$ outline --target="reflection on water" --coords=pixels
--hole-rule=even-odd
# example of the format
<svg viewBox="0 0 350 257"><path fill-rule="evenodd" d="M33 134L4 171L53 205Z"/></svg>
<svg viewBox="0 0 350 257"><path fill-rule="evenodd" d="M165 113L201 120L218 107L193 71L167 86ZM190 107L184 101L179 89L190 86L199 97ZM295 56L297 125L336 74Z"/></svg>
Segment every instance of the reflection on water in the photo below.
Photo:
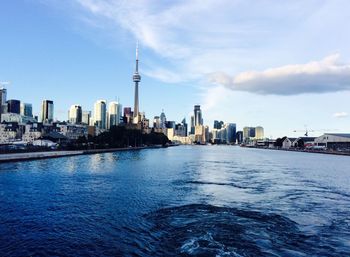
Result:
<svg viewBox="0 0 350 257"><path fill-rule="evenodd" d="M274 151L217 146L192 146L98 154L24 162L0 164L0 256L72 255L87 256L169 256L173 255L194 256L350 256L350 157Z"/></svg>

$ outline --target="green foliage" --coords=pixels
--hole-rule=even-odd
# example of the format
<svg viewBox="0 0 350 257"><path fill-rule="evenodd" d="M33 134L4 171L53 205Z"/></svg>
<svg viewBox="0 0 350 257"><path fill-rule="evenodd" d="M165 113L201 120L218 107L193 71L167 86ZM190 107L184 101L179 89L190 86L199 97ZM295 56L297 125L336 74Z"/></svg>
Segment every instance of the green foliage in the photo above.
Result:
<svg viewBox="0 0 350 257"><path fill-rule="evenodd" d="M145 145L164 145L169 142L168 138L164 134L160 133L155 133L153 132L149 134L142 134L141 130L135 129L129 129L123 126L112 126L110 130L103 133L97 136L92 138L91 141L95 148L120 148L133 146L131 147L137 147Z"/></svg>
<svg viewBox="0 0 350 257"><path fill-rule="evenodd" d="M277 138L275 143L274 146L277 147L282 147L283 141L288 137L284 136L286 137L278 138Z"/></svg>

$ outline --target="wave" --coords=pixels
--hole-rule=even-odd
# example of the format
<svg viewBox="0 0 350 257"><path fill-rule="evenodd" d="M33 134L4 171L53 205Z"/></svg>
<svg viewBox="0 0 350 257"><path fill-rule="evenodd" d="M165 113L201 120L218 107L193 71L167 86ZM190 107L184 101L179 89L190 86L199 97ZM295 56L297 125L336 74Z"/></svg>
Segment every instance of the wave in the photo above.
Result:
<svg viewBox="0 0 350 257"><path fill-rule="evenodd" d="M235 208L223 207L201 204L193 204L189 205L160 209L144 216L151 224L148 232L152 239L153 250L148 254L152 256L175 256L179 255L184 256L308 256L315 255L319 256L342 255L349 255L348 249L344 248L339 245L332 245L336 240L329 240L330 231L327 231L327 237L323 239L322 235L308 235L299 230L298 224L291 220L283 216L277 214L243 210Z"/></svg>

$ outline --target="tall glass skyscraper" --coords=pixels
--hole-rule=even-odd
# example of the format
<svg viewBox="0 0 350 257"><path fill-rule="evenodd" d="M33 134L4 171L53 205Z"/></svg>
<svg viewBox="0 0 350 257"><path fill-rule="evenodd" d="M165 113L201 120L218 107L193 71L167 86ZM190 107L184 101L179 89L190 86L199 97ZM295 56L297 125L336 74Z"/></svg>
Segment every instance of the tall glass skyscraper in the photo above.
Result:
<svg viewBox="0 0 350 257"><path fill-rule="evenodd" d="M82 123L86 125L90 125L91 113L91 111L83 111L82 114Z"/></svg>
<svg viewBox="0 0 350 257"><path fill-rule="evenodd" d="M33 117L32 110L32 104L26 103L21 103L20 106L20 114L27 117Z"/></svg>
<svg viewBox="0 0 350 257"><path fill-rule="evenodd" d="M106 105L106 100L99 100L95 102L94 107L94 122L95 126L101 129L105 129L107 128L106 119L106 109L107 103Z"/></svg>
<svg viewBox="0 0 350 257"><path fill-rule="evenodd" d="M44 123L51 123L53 122L54 114L54 104L52 100L43 100L42 104L41 121Z"/></svg>
<svg viewBox="0 0 350 257"><path fill-rule="evenodd" d="M70 107L69 114L69 122L73 124L78 124L82 123L82 107L79 105L73 105Z"/></svg>
<svg viewBox="0 0 350 257"><path fill-rule="evenodd" d="M191 117L191 122L190 126L191 124L190 130L190 134L193 134L191 135L195 134L195 119L193 115Z"/></svg>
<svg viewBox="0 0 350 257"><path fill-rule="evenodd" d="M120 121L121 123L122 113L122 105L117 102L113 101L109 103L108 114L108 128L119 125Z"/></svg>
<svg viewBox="0 0 350 257"><path fill-rule="evenodd" d="M166 121L166 116L163 110L162 109L162 113L160 115L160 128L164 129L166 128L166 124L167 120Z"/></svg>
<svg viewBox="0 0 350 257"><path fill-rule="evenodd" d="M1 120L1 114L4 113L5 113L5 109L7 109L6 96L7 98L7 92L6 88L1 87L0 90L0 122Z"/></svg>
<svg viewBox="0 0 350 257"><path fill-rule="evenodd" d="M200 105L195 105L194 108L194 120L195 124L194 125L196 126L203 125L203 121L202 114L200 107Z"/></svg>
<svg viewBox="0 0 350 257"><path fill-rule="evenodd" d="M225 125L226 127L227 138L226 140L227 144L235 144L236 142L236 124L234 123L229 123Z"/></svg>
<svg viewBox="0 0 350 257"><path fill-rule="evenodd" d="M20 114L20 102L21 101L12 99L7 101L7 112L9 113L13 113Z"/></svg>

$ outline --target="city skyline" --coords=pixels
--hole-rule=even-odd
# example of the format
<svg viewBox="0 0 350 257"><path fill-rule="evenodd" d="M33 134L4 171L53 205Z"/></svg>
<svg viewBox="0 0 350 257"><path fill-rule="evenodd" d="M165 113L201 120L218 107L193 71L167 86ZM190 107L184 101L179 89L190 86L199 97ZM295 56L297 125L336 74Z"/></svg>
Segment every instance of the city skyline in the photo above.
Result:
<svg viewBox="0 0 350 257"><path fill-rule="evenodd" d="M205 114L204 123L212 127L214 119L237 123L239 127L262 125L268 136L294 135L293 130L303 130L305 125L312 130L334 129L338 132L347 132L350 126L349 115L350 110L346 100L349 96L349 67L350 53L347 46L350 41L347 33L342 33L341 26L346 20L346 1L335 1L331 3L297 2L273 5L269 1L260 5L262 12L256 6L250 10L247 5L239 1L229 4L225 1L203 5L196 1L189 3L180 2L164 5L150 1L152 7L146 3L129 3L81 1L68 4L55 1L41 2L28 1L21 3L0 3L5 14L0 18L4 39L3 46L0 51L5 61L0 64L0 80L13 82L6 87L8 91L7 99L17 99L32 104L33 114L40 115L40 104L45 98L55 101L55 116L61 120L67 120L67 111L72 104L77 103L82 106L83 111L93 111L93 103L100 98L110 102L119 98L123 106L133 106L133 85L130 79L134 71L134 51L136 41L140 41L143 82L140 91L140 111L146 113L149 118L159 114L162 108L172 120L180 121L185 116L188 121L194 104L200 104ZM135 5L143 15L139 21L131 15L124 24L120 22ZM183 21L169 19L176 11L181 17L198 8L194 16ZM242 10L241 21L226 19L230 10L237 15L237 9ZM213 14L208 15L209 10L219 11L227 3L227 9L220 18ZM205 15L214 18L216 22L207 30ZM261 18L261 22L252 21L248 9ZM183 26L185 22L192 22L193 32ZM156 25L155 18L163 19L164 23ZM306 71L294 76L294 71ZM279 83L269 80L272 75ZM281 25L270 25L281 20ZM122 7L126 11L118 16ZM181 34L188 35L179 41ZM270 31L264 31L268 23ZM297 42L303 37L303 45Z"/></svg>

